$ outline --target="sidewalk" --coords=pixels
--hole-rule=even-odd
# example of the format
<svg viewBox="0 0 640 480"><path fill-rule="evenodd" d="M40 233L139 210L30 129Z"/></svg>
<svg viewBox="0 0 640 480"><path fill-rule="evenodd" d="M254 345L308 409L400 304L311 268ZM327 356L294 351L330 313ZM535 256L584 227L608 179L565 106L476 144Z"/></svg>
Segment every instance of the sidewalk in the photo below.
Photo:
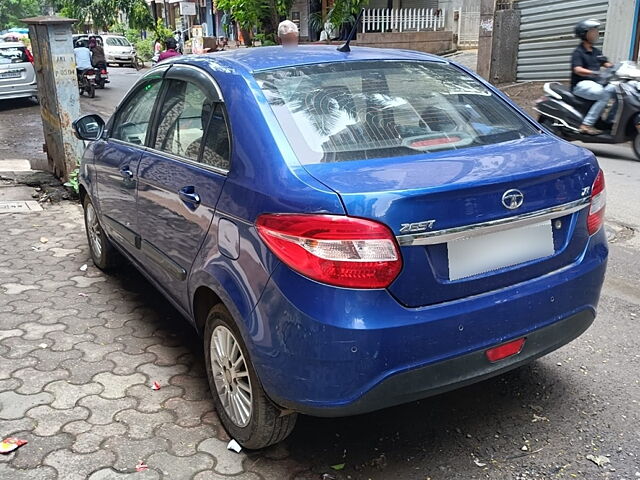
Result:
<svg viewBox="0 0 640 480"><path fill-rule="evenodd" d="M227 452L228 439L215 413L204 371L199 338L154 288L129 266L116 275L108 277L94 267L89 258L79 204L64 202L34 212L1 214L2 230L0 237L0 377L0 437L15 436L30 442L12 454L0 456L0 479L62 479L197 479L280 480L286 478L304 479L308 467L291 460L282 446L257 454ZM135 467L142 460L150 467L145 473L135 473ZM157 392L149 388L155 380L162 386Z"/></svg>

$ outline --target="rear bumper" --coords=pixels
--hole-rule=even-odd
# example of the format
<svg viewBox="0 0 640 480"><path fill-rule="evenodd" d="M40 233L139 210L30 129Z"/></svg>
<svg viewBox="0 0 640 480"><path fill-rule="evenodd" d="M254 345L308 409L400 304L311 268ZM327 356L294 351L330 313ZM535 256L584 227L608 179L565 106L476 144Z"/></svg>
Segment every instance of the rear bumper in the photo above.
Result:
<svg viewBox="0 0 640 480"><path fill-rule="evenodd" d="M36 82L26 85L6 86L0 88L0 100L20 98L39 96Z"/></svg>
<svg viewBox="0 0 640 480"><path fill-rule="evenodd" d="M352 403L326 408L289 402L285 399L273 398L277 403L309 415L320 416L346 416L364 413L425 398L452 390L493 377L528 363L557 349L575 339L588 329L595 317L593 312L589 310L579 313L540 329L527 334L525 345L519 354L494 363L488 361L483 350L397 374L383 381Z"/></svg>
<svg viewBox="0 0 640 480"><path fill-rule="evenodd" d="M315 283L282 266L276 268L251 316L245 320L245 338L255 367L266 393L279 405L297 411L318 416L339 416L363 413L434 395L496 375L555 350L580 335L593 321L604 277L608 252L604 229L589 240L582 257L575 264L532 280L491 292L437 305L419 308L402 307L386 290L359 290L341 289ZM527 338L523 351L518 355L493 364L485 360L485 351L489 348L523 336Z"/></svg>

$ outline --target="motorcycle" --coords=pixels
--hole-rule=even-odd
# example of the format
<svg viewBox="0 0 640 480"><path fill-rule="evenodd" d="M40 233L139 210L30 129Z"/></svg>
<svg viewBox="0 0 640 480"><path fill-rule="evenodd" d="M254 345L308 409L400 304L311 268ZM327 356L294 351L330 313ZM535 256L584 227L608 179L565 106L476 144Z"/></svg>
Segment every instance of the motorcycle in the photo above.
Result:
<svg viewBox="0 0 640 480"><path fill-rule="evenodd" d="M81 95L86 92L90 98L95 98L96 78L96 71L92 68L93 69L88 69L78 72L78 84L80 96Z"/></svg>
<svg viewBox="0 0 640 480"><path fill-rule="evenodd" d="M95 68L96 72L96 76L95 81L97 88L104 89L106 84L110 82L106 64L98 64Z"/></svg>
<svg viewBox="0 0 640 480"><path fill-rule="evenodd" d="M574 95L569 88L557 82L546 83L543 88L546 95L538 100L534 109L540 114L538 121L553 133L568 140L577 140L588 143L616 144L631 141L634 153L640 161L640 69L634 62L623 62L602 71L599 82L604 85L611 84L615 86L618 106L613 124L608 124L600 118L594 127L602 131L602 134L594 135L583 133L579 129L584 117L595 102Z"/></svg>

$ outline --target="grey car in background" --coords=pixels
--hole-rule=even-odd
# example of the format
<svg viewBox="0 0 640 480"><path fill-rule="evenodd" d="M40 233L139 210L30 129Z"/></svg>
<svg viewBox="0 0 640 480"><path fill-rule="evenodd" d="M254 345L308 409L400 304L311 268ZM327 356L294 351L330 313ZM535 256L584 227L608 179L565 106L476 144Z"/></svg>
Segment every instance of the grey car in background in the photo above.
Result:
<svg viewBox="0 0 640 480"><path fill-rule="evenodd" d="M17 42L0 42L0 100L28 97L38 97L37 87L36 76L31 53L27 49L24 44Z"/></svg>

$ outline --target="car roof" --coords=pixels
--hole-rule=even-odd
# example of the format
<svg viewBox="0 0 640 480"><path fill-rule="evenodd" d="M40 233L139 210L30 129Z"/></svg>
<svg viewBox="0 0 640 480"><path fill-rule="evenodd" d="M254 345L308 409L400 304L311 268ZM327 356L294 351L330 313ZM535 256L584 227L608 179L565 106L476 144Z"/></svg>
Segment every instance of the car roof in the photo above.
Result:
<svg viewBox="0 0 640 480"><path fill-rule="evenodd" d="M338 51L335 45L308 45L295 48L284 48L280 46L245 48L207 54L177 57L173 63L183 63L194 64L206 68L210 68L211 61L231 67L240 67L250 72L322 63L354 61L391 60L418 60L442 63L448 63L445 59L432 55L420 52L405 50L362 47L352 47L351 52L345 53Z"/></svg>
<svg viewBox="0 0 640 480"><path fill-rule="evenodd" d="M0 48L10 48L25 47L24 43L20 42L0 42Z"/></svg>

